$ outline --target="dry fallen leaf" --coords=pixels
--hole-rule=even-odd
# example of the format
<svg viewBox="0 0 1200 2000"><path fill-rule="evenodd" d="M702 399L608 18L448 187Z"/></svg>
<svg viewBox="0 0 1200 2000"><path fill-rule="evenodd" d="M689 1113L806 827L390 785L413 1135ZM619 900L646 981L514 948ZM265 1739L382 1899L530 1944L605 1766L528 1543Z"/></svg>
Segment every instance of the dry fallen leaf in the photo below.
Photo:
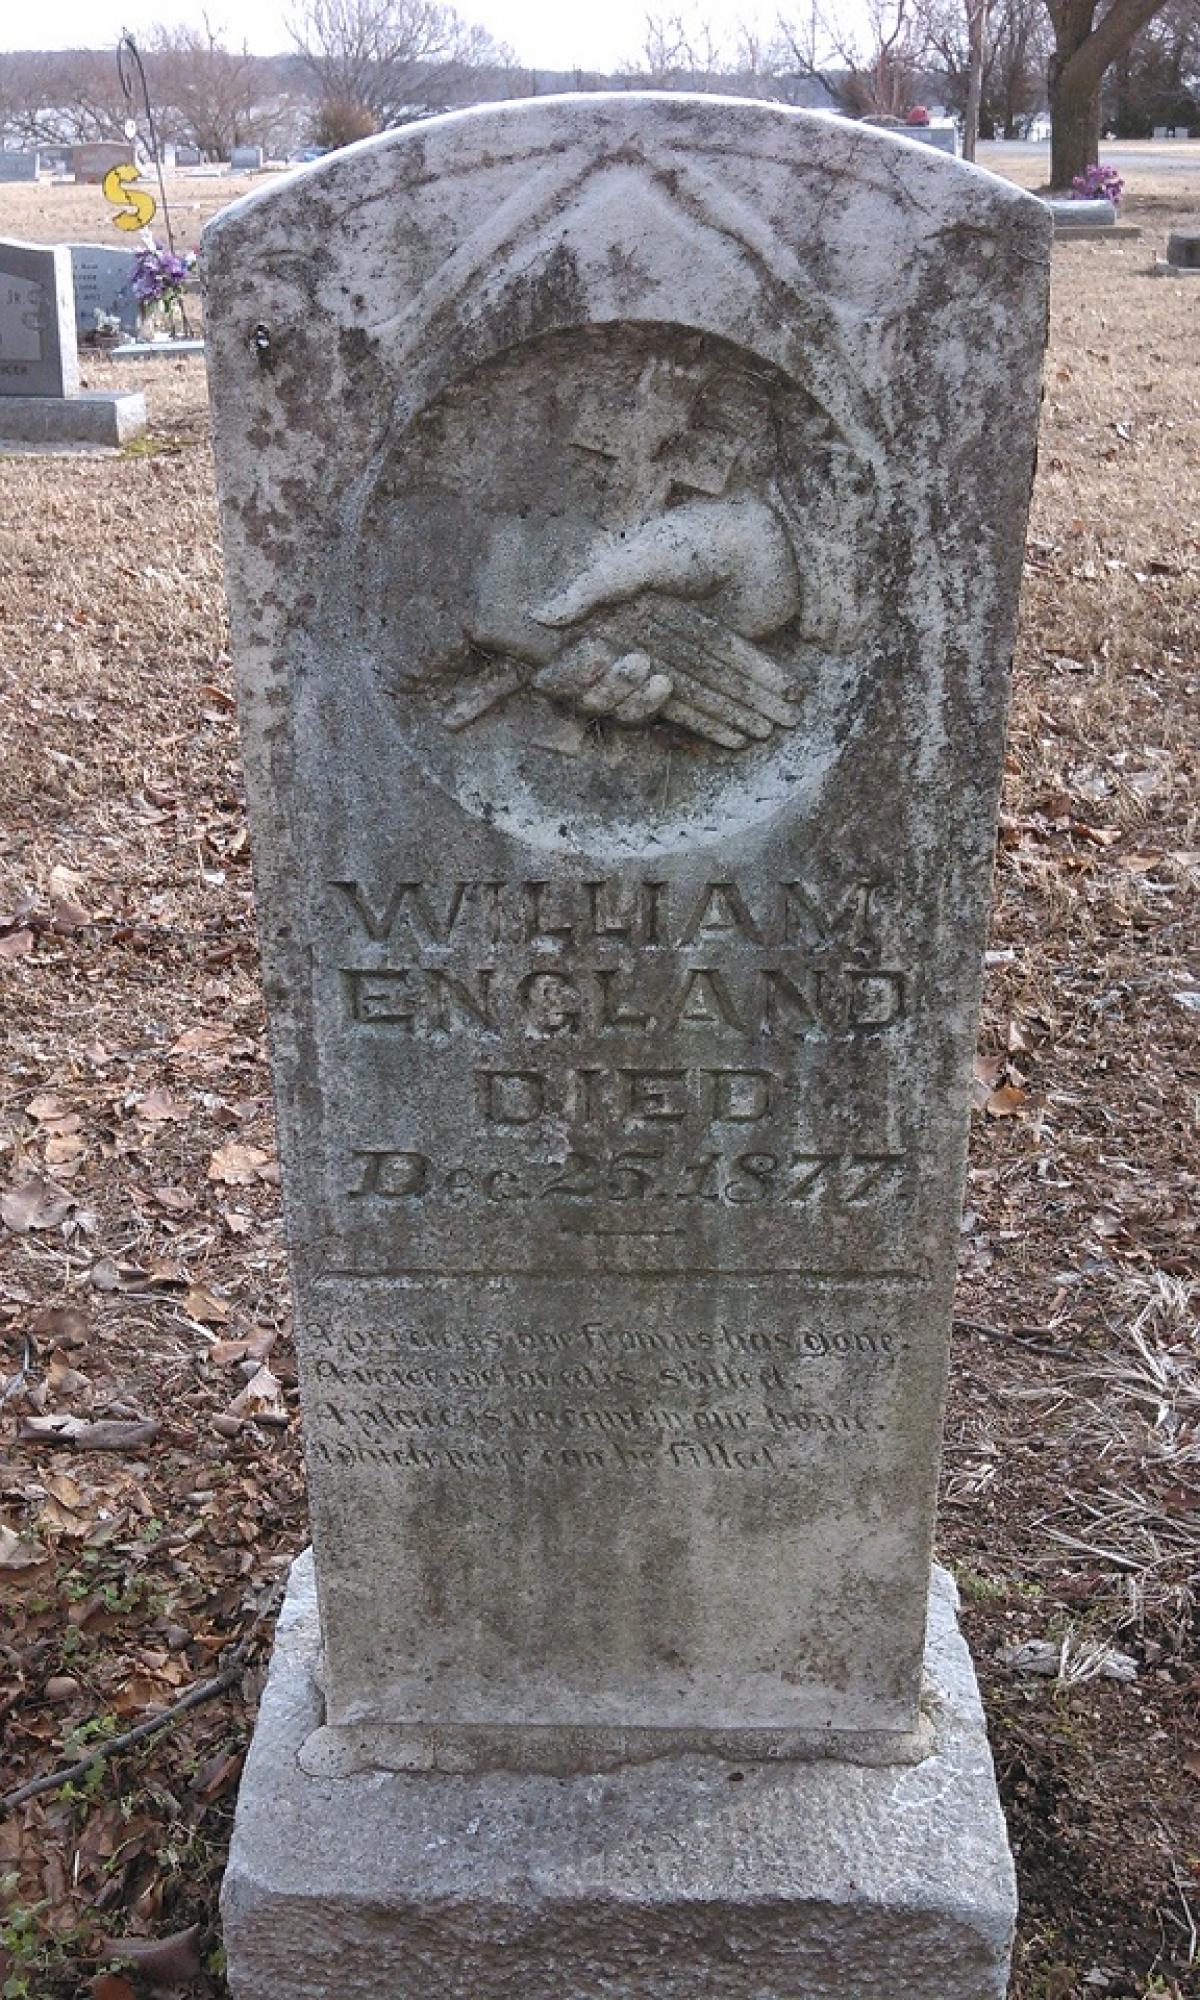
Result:
<svg viewBox="0 0 1200 2000"><path fill-rule="evenodd" d="M112 1972L107 1972L99 1975L91 1981L90 1989L92 2000L137 2000L135 1988L122 1975Z"/></svg>
<svg viewBox="0 0 1200 2000"><path fill-rule="evenodd" d="M38 1566L48 1560L47 1551L33 1539L20 1534L7 1524L0 1522L0 1570L18 1571Z"/></svg>
<svg viewBox="0 0 1200 2000"><path fill-rule="evenodd" d="M988 1115L995 1118L1018 1116L1024 1111L1028 1101L1028 1092L1010 1083L1006 1083L990 1093L986 1100L985 1108Z"/></svg>
<svg viewBox="0 0 1200 2000"><path fill-rule="evenodd" d="M182 1301L182 1309L188 1317L203 1324L219 1324L228 1320L231 1314L231 1308L228 1302L199 1285L191 1287Z"/></svg>
<svg viewBox="0 0 1200 2000"><path fill-rule="evenodd" d="M32 949L34 940L33 931L26 929L20 929L0 938L0 960L14 960L29 953Z"/></svg>
<svg viewBox="0 0 1200 2000"><path fill-rule="evenodd" d="M227 1413L231 1417L283 1425L288 1421L280 1381L265 1364L260 1366L231 1404Z"/></svg>
<svg viewBox="0 0 1200 2000"><path fill-rule="evenodd" d="M184 1119L189 1115L189 1107L164 1087L157 1087L149 1092L133 1106L135 1115L142 1122L155 1123Z"/></svg>
<svg viewBox="0 0 1200 2000"><path fill-rule="evenodd" d="M19 1441L45 1441L67 1444L81 1451L136 1450L152 1442L162 1426L154 1419L104 1419L90 1420L62 1414L31 1417L23 1423L18 1434Z"/></svg>
<svg viewBox="0 0 1200 2000"><path fill-rule="evenodd" d="M255 1147L237 1142L231 1142L215 1150L209 1162L208 1175L210 1179L230 1185L247 1185L267 1176L263 1172L272 1166L270 1155Z"/></svg>
<svg viewBox="0 0 1200 2000"><path fill-rule="evenodd" d="M198 1924L184 1931L161 1939L135 1937L115 1940L109 1945L106 1956L119 1963L128 1963L153 1986L182 1985L193 1979L201 1968Z"/></svg>
<svg viewBox="0 0 1200 2000"><path fill-rule="evenodd" d="M63 1220L74 1203L74 1197L52 1182L38 1178L32 1178L8 1190L0 1199L0 1218L9 1229L16 1233L53 1228Z"/></svg>

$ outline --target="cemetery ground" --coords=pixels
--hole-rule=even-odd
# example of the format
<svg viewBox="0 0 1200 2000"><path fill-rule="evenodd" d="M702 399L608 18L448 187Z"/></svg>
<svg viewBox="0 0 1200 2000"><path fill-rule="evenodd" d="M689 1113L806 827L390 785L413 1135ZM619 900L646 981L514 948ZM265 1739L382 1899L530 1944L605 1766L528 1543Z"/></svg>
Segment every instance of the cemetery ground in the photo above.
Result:
<svg viewBox="0 0 1200 2000"><path fill-rule="evenodd" d="M201 364L178 361L135 374L151 408L150 434L118 455L0 456L0 970L9 1043L0 1114L0 1662L8 1810L0 1823L0 1992L17 2000L222 1994L215 1898L279 1588L305 1533L298 1411ZM1015 2000L1182 1999L1200 1985L1200 1787L1197 1559L1200 1553L1200 1380L1193 1225L1200 978L1195 962L1200 706L1200 288L1146 275L1168 229L1200 208L1200 159L1192 174L1134 175L1129 210L1143 241L1057 248L1041 449L1029 548L985 1000L938 1545L961 1587L1022 1884ZM105 233L98 189L0 189L0 233L59 240ZM227 180L182 183L209 213L239 188ZM140 1730L146 1732L65 1781L57 1774ZM118 368L100 359L84 367L89 387L112 386Z"/></svg>

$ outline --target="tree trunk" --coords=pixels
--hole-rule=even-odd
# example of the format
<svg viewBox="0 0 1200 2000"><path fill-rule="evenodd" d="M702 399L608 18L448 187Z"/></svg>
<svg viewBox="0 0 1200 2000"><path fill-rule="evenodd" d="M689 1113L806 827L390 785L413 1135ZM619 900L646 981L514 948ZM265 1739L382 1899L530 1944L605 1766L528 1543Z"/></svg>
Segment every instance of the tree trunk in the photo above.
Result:
<svg viewBox="0 0 1200 2000"><path fill-rule="evenodd" d="M1056 46L1048 69L1048 89L1052 123L1051 190L1068 190L1073 179L1098 161L1100 130L1100 86L1107 68L1127 50L1136 35L1162 6L1164 0L1114 0L1100 20L1093 25L1098 0L1062 0L1051 10Z"/></svg>
<svg viewBox="0 0 1200 2000"><path fill-rule="evenodd" d="M1069 64L1061 64L1056 60L1051 63L1049 79L1049 99L1052 127L1051 152L1051 187L1055 192L1069 190L1074 179L1098 161L1100 120L1098 84Z"/></svg>
<svg viewBox="0 0 1200 2000"><path fill-rule="evenodd" d="M988 0L967 0L968 47L969 51L966 101L963 127L962 156L965 161L975 161L979 134L979 125L985 50L985 19Z"/></svg>

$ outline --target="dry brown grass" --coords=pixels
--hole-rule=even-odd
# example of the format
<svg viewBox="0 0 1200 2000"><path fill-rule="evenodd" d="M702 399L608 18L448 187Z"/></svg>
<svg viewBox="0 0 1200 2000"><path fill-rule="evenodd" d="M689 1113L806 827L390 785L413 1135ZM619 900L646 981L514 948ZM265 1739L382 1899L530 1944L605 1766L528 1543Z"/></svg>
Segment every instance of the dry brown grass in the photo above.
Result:
<svg viewBox="0 0 1200 2000"><path fill-rule="evenodd" d="M121 242L112 222L113 210L99 185L55 184L44 178L37 184L3 184L0 188L0 235L32 242ZM165 183L177 244L182 248L196 247L203 224L223 207L273 176L247 176L216 172L166 174ZM144 188L157 199L157 183L148 177ZM163 235L160 217L151 224L156 234Z"/></svg>
<svg viewBox="0 0 1200 2000"><path fill-rule="evenodd" d="M1023 1887L1018 2000L1181 1995L1196 1981L1196 1597L1200 1376L1195 1320L1197 735L1200 616L1200 287L1146 275L1171 220L1200 211L1200 147L1194 173L1134 182L1129 211L1147 230L1141 242L1058 248L1040 464L1031 529L981 1060L981 1101L1004 1078L1012 1117L977 1117L940 1540L963 1585ZM152 409L149 450L71 459L0 457L0 918L29 944L0 961L12 1050L0 1108L0 1190L36 1171L74 1203L60 1227L7 1239L0 1279L0 1376L17 1382L2 1418L68 1410L151 1415L163 1427L149 1452L63 1459L0 1429L0 1514L41 1554L14 1583L8 1635L10 1764L23 1775L55 1767L89 1718L121 1726L213 1668L304 1534L276 1196L268 1165L237 1186L210 1178L211 1157L231 1139L268 1156L271 1129L200 363L175 361L138 374ZM33 1917L8 1955L40 2000L80 1992L106 1936L199 1926L212 1948L216 1884L256 1678L118 1766L85 1799L45 1795L0 1829L0 1867ZM0 188L0 232L62 238L104 231L98 190ZM1136 1680L1021 1676L998 1655L1040 1638L1091 1664L1114 1641L1137 1660ZM290 1423L214 1427L276 1329L271 1364ZM232 183L184 183L198 201L228 199ZM110 363L91 361L91 383L115 379ZM223 1990L211 1968L191 1991Z"/></svg>

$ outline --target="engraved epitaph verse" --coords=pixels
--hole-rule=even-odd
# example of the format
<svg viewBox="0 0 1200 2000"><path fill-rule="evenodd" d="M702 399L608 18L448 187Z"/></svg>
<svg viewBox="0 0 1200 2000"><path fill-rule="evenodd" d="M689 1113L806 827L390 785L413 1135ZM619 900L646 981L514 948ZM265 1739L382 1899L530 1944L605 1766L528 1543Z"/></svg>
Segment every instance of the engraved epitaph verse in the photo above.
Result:
<svg viewBox="0 0 1200 2000"><path fill-rule="evenodd" d="M218 220L207 238L212 381L274 1055L325 1653L326 1737L388 1762L540 1757L569 1766L649 1740L774 1755L841 1731L899 1744L915 1731L966 1113L1043 309L1044 219L1029 199L916 149L777 109L626 98L496 109L398 134L319 167L320 215L285 185ZM261 274L252 317L272 334L256 360L237 276L249 256ZM357 278L363 232L372 244L372 299Z"/></svg>

